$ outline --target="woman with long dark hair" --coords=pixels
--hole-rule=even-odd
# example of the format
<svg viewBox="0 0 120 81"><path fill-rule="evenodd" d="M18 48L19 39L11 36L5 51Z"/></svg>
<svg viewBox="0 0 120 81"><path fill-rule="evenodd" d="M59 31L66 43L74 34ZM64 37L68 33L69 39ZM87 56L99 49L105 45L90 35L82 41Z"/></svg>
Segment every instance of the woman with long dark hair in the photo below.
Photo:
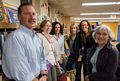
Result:
<svg viewBox="0 0 120 81"><path fill-rule="evenodd" d="M73 50L74 54L72 54L73 59L76 63L76 80L74 81L82 81L80 80L84 78L83 76L81 79L81 69L83 62L84 64L84 68L88 61L88 54L90 49L95 42L92 36L92 29L89 22L86 20L82 20L79 25L79 31L74 41L73 46Z"/></svg>

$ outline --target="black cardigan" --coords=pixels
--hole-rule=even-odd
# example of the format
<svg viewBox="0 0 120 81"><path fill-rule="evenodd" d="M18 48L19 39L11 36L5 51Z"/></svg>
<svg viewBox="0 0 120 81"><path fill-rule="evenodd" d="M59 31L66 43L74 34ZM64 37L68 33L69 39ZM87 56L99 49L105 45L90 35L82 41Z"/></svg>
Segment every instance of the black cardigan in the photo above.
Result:
<svg viewBox="0 0 120 81"><path fill-rule="evenodd" d="M86 54L86 50L92 47L92 46L95 42L92 36L92 31L90 35L85 38L84 34L82 32L78 32L78 33L73 44L74 57L73 55L74 59L76 59L77 60L79 56L79 50L83 48L83 53Z"/></svg>

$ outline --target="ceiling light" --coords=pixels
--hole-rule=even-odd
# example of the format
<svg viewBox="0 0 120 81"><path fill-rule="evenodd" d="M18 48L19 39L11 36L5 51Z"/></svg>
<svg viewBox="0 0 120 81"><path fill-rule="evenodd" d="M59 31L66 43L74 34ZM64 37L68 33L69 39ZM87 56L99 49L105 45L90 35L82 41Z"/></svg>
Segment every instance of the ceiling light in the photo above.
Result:
<svg viewBox="0 0 120 81"><path fill-rule="evenodd" d="M100 21L93 20L89 20L89 22L120 22L120 20L98 20ZM77 23L81 22L83 20L77 20L79 21L74 21Z"/></svg>
<svg viewBox="0 0 120 81"><path fill-rule="evenodd" d="M75 23L76 22L79 22L83 20L87 20L91 22L96 22L98 21L101 22L99 21L104 22L120 22L120 18L74 18Z"/></svg>
<svg viewBox="0 0 120 81"><path fill-rule="evenodd" d="M101 2L97 3L82 3L82 6L92 6L105 5L119 5L120 3L120 2Z"/></svg>
<svg viewBox="0 0 120 81"><path fill-rule="evenodd" d="M88 20L120 20L120 18L74 18L75 21L81 20L85 20L83 19Z"/></svg>
<svg viewBox="0 0 120 81"><path fill-rule="evenodd" d="M120 15L120 12L113 12L111 13L82 13L79 15Z"/></svg>

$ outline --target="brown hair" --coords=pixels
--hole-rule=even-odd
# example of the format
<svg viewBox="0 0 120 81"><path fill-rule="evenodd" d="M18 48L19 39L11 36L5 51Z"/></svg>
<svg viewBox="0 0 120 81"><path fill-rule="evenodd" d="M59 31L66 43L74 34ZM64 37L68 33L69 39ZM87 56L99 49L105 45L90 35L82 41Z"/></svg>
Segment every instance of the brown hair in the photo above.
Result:
<svg viewBox="0 0 120 81"><path fill-rule="evenodd" d="M92 31L92 29L89 22L87 21L89 20L82 20L79 25L79 30L84 33L84 31L82 29L82 22L87 22L88 26L89 26L88 29L88 31L89 35Z"/></svg>
<svg viewBox="0 0 120 81"><path fill-rule="evenodd" d="M42 29L48 21L49 22L52 23L48 20L44 20L40 23L39 27L40 27L39 31L41 34L43 30Z"/></svg>

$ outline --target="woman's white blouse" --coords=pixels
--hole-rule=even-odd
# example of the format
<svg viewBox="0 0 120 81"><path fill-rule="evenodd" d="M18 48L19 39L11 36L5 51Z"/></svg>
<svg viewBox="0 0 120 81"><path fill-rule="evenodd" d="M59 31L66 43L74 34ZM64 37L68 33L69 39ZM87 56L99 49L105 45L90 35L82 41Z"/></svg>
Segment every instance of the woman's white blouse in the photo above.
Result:
<svg viewBox="0 0 120 81"><path fill-rule="evenodd" d="M55 49L55 57L57 61L59 61L62 53L63 55L64 53L64 35L62 35L60 34L58 38L54 35L52 35L52 38Z"/></svg>
<svg viewBox="0 0 120 81"><path fill-rule="evenodd" d="M51 46L51 45L44 35L43 35L40 33L38 33L38 37L39 36L42 41L43 39L43 44L45 56L46 60L49 61L53 66L55 63L55 57L54 52Z"/></svg>

